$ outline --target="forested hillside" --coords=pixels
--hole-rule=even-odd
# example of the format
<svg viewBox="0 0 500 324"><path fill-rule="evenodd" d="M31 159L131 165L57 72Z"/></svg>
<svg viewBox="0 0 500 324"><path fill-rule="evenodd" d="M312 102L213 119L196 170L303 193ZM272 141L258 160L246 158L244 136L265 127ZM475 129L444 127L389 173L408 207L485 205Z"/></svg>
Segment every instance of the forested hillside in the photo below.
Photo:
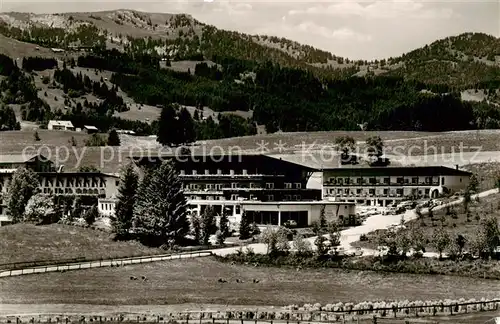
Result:
<svg viewBox="0 0 500 324"><path fill-rule="evenodd" d="M0 34L26 42L64 49L66 54L52 57L37 57L36 53L21 60L0 55L1 103L20 107L22 119L44 123L53 118L68 118L77 125L92 124L104 131L114 128L131 129L141 134L154 134L158 132L158 123L127 120L117 117L116 113L130 111L130 99L140 107L147 105L159 111L164 107L173 107L178 120L187 118L185 107L190 107L195 139L207 139L255 134L257 125L264 125L267 132L286 131L359 130L360 126L372 130L397 130L442 131L476 128L500 128L500 111L498 107L500 80L500 40L484 34L465 34L440 40L396 58L378 61L353 61L288 40L265 36L253 36L218 29L200 22L187 15L149 14L126 10L108 12L41 15L12 13L0 15ZM222 114L212 117L203 116L202 110L207 107L216 112L243 111L251 118ZM475 93L480 100L462 101L465 90ZM9 110L2 115L10 116L7 125L16 125ZM190 68L178 68L180 63Z"/></svg>

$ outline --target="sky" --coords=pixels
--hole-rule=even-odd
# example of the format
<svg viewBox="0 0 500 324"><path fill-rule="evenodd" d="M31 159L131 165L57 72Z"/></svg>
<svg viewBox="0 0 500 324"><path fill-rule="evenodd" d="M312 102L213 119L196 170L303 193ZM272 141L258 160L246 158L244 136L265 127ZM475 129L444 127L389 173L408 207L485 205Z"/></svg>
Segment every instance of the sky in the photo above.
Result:
<svg viewBox="0 0 500 324"><path fill-rule="evenodd" d="M367 60L394 57L444 37L456 35L465 32L483 32L500 38L500 0L487 0L457 1L395 0L361 1L349 0L324 0L320 1L290 0L276 0L272 1L256 0L249 1L239 0L171 0L160 2L81 0L83 1L61 0L53 0L49 2L30 0L0 0L0 12L15 11L45 13L123 9L131 9L149 12L178 13L188 13L198 20L223 29L234 30L251 34L261 34L284 37L328 51L338 56Z"/></svg>

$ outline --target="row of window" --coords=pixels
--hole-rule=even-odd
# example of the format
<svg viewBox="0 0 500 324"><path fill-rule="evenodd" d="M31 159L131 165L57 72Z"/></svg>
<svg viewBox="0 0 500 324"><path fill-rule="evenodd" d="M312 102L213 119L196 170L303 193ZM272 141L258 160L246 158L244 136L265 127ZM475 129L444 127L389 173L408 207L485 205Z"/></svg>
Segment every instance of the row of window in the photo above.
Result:
<svg viewBox="0 0 500 324"><path fill-rule="evenodd" d="M330 189L326 192L331 195L347 195L345 196L354 195L381 195L385 196L394 195L404 195L404 189L400 188L394 190L385 189L377 191L374 189L358 189L354 190L346 189ZM420 195L425 194L427 197L430 193L430 189L419 190L417 189L412 189L411 194L415 195L419 194Z"/></svg>
<svg viewBox="0 0 500 324"><path fill-rule="evenodd" d="M192 183L187 185L187 188L191 190L206 190L204 189L212 190L216 190L220 191L225 188L229 188L229 184L224 184L220 183L216 184L200 184ZM230 184L230 188L234 189L241 188L252 188L257 189L262 188L261 184L255 183L243 184L234 182ZM285 189L290 189L294 188L297 189L302 189L302 183L285 183ZM275 184L273 183L265 183L265 189L275 189Z"/></svg>
<svg viewBox="0 0 500 324"><path fill-rule="evenodd" d="M354 184L380 184L378 183L387 184L391 184L391 177L385 177L381 179L376 177L364 178L355 178L355 179L347 177L348 178L337 178L331 177L328 182L332 184L340 184L338 185L347 184L345 185ZM423 182L421 181L421 177L410 177L412 178L404 177L396 177L396 184L410 184L408 183L417 184L421 183L426 184L431 184L434 182L438 182L439 180L437 179L433 182L433 177L424 177ZM442 180L444 183L444 178Z"/></svg>
<svg viewBox="0 0 500 324"><path fill-rule="evenodd" d="M46 178L44 182L44 186L49 187L53 187L55 181L55 186L58 187L99 187L103 188L106 187L106 182L102 179L98 180L82 179L67 179L66 182L62 179L58 179L57 182L55 178L50 179Z"/></svg>

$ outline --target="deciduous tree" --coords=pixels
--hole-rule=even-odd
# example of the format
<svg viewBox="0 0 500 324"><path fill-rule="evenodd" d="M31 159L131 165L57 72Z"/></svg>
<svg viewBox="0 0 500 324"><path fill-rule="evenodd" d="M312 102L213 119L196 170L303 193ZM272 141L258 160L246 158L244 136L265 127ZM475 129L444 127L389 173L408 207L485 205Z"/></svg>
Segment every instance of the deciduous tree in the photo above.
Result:
<svg viewBox="0 0 500 324"><path fill-rule="evenodd" d="M39 189L39 179L37 174L30 169L24 168L19 168L14 173L7 189L7 193L5 198L8 214L11 218L12 223L22 222L26 206L32 196L38 193Z"/></svg>

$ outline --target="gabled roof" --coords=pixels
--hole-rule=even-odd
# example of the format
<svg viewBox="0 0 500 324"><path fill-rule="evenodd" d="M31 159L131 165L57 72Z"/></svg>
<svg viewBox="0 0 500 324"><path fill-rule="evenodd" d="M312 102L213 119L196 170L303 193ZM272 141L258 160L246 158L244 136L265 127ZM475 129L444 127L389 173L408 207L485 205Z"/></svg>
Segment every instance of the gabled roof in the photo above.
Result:
<svg viewBox="0 0 500 324"><path fill-rule="evenodd" d="M94 130L98 130L98 128L94 126L90 125L84 125L84 128L87 129Z"/></svg>

